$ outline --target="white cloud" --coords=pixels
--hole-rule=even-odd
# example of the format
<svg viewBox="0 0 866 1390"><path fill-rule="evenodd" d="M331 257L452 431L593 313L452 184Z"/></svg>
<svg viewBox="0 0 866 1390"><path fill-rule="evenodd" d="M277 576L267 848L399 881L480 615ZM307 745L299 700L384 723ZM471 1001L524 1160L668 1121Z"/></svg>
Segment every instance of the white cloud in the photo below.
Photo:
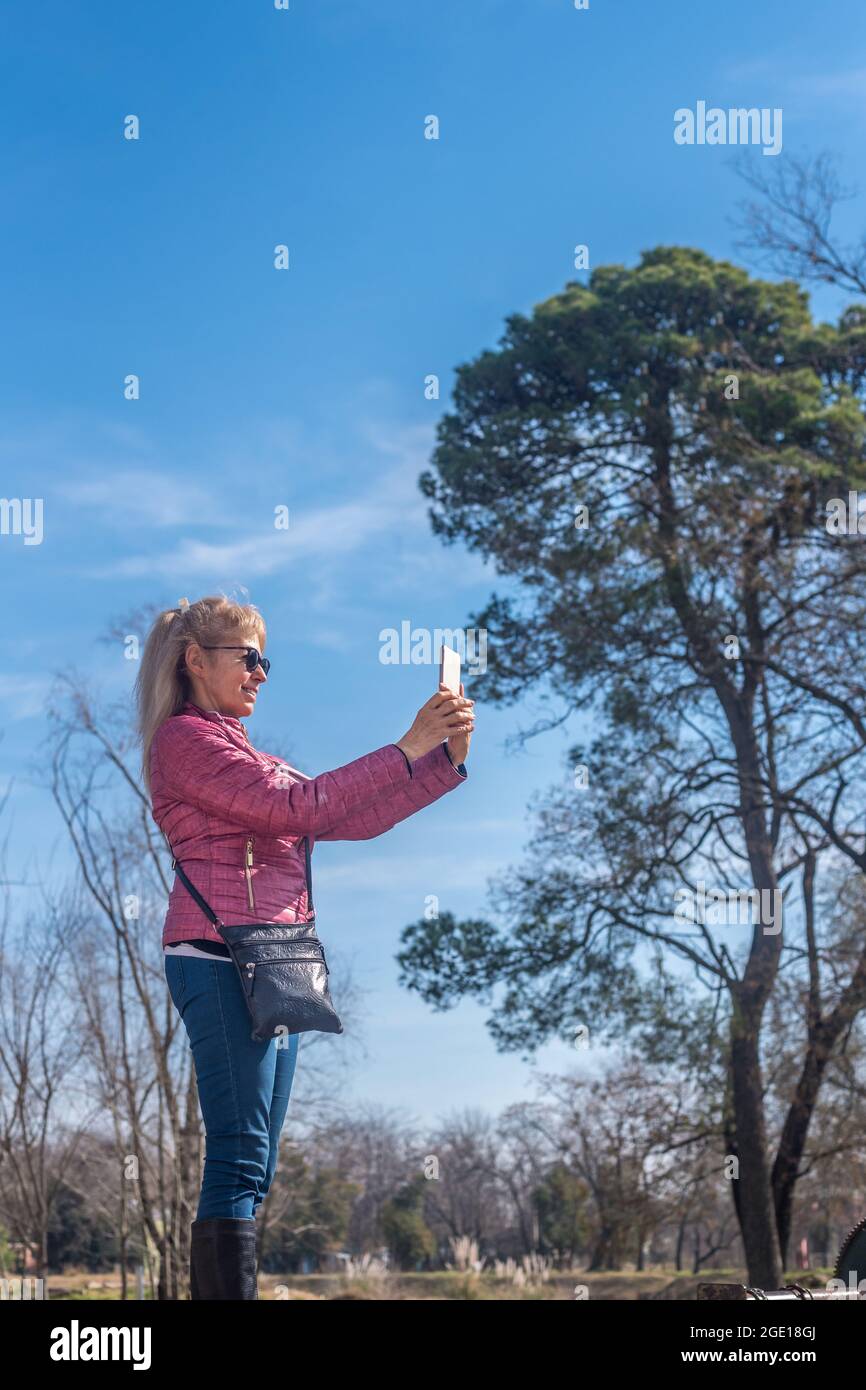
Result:
<svg viewBox="0 0 866 1390"><path fill-rule="evenodd" d="M308 632L306 640L312 644L326 649L341 652L345 652L351 647L353 640L351 636L334 628L318 629L314 627Z"/></svg>
<svg viewBox="0 0 866 1390"><path fill-rule="evenodd" d="M224 542L183 539L173 548L156 555L138 554L92 572L98 577L117 575L161 575L165 577L264 575L298 567L313 560L320 564L324 559L355 552L397 521L396 509L383 505L381 495L375 489L372 495L354 502L322 507L306 513L290 513L288 530L251 528L239 517L240 539Z"/></svg>
<svg viewBox="0 0 866 1390"><path fill-rule="evenodd" d="M230 524L232 514L215 502L213 492L177 475L149 469L118 470L114 471L106 469L88 478L80 477L55 484L52 490L76 508L97 513L102 519L110 521L113 528L128 526L132 528L146 525L168 527L186 525L193 517L198 524Z"/></svg>
<svg viewBox="0 0 866 1390"><path fill-rule="evenodd" d="M258 577L281 574L303 578L305 606L312 612L332 615L337 595L345 602L344 561L363 565L374 594L427 588L445 578L455 592L487 576L489 564L476 554L458 557L430 535L427 501L417 487L418 474L428 466L435 439L435 423L395 424L388 417L399 409L388 383L369 379L339 406L333 436L327 428L314 436L296 420L278 417L249 421L220 437L218 447L202 446L203 458L176 460L133 424L70 420L52 430L38 427L26 442L0 437L0 455L27 457L31 468L51 456L55 472L63 465L48 494L65 504L64 523L88 538L78 551L77 573L105 582L147 578L182 586L196 581L231 590ZM348 455L338 431L344 416L351 416L358 445ZM319 643L339 649L345 644L326 619ZM276 531L272 522L276 505L289 506L289 529ZM118 457L133 466L117 466Z"/></svg>
<svg viewBox="0 0 866 1390"><path fill-rule="evenodd" d="M404 535L413 527L428 535L427 502L417 488L417 475L427 462L431 441L431 427L388 428L379 423L361 422L361 433L375 451L397 461L373 477L365 490L352 500L305 509L289 507L289 529L279 531L269 524L250 525L248 509L233 518L232 527L236 537L230 540L199 540L188 535L161 553L139 553L87 571L92 577L155 576L176 580L198 577L225 582L297 569L314 561L318 570L330 560L372 549L388 534L399 530ZM138 475L127 484L123 477L84 485L72 485L78 499L107 505L110 490L119 486L121 495L130 499L142 490L143 480ZM206 508L199 508L185 485L168 496L161 491L165 517L176 503L185 502L178 522L212 522ZM235 483L218 475L214 488L218 504L228 505ZM310 488L315 487L316 475L311 469ZM261 512L270 519L267 503ZM284 501L276 496L270 506ZM267 484L261 483L259 497Z"/></svg>
<svg viewBox="0 0 866 1390"><path fill-rule="evenodd" d="M824 97L854 97L862 108L866 89L866 67L841 72L815 73L792 79L792 84L796 90Z"/></svg>
<svg viewBox="0 0 866 1390"><path fill-rule="evenodd" d="M742 60L723 68L720 75L723 80L730 81L749 81L767 76L778 70L777 66L766 56Z"/></svg>
<svg viewBox="0 0 866 1390"><path fill-rule="evenodd" d="M788 93L788 101L801 97L818 97L825 99L854 100L859 109L863 109L863 100L866 89L866 68L862 67L833 71L801 73L792 72L789 57L776 55L744 60L724 68L721 73L722 80L737 83L748 83L756 89L748 105L775 105L779 97L773 98L760 95L759 84L768 84L768 91ZM723 106L729 104L720 100L716 104Z"/></svg>
<svg viewBox="0 0 866 1390"><path fill-rule="evenodd" d="M31 677L15 675L0 675L0 704L2 704L4 719L16 721L44 714L44 707L52 682L46 677Z"/></svg>

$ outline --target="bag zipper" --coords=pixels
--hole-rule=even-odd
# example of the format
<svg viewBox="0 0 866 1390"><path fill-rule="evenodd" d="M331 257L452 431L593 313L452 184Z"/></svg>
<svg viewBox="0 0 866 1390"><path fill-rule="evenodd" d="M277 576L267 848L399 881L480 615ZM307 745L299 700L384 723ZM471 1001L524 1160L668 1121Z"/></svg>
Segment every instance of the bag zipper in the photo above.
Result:
<svg viewBox="0 0 866 1390"><path fill-rule="evenodd" d="M253 854L253 837L249 837L246 842L245 855L245 872L247 887L249 906L252 911L255 907L252 880Z"/></svg>
<svg viewBox="0 0 866 1390"><path fill-rule="evenodd" d="M260 962L247 962L244 968L248 981L252 988L256 968L258 964L267 965L278 963L314 963L325 966L326 976L331 973L324 957L289 957L276 959L267 959Z"/></svg>
<svg viewBox="0 0 866 1390"><path fill-rule="evenodd" d="M258 965L269 965L277 963L315 963L325 965L327 964L321 956L313 957L294 957L274 958L270 957L258 962L248 962L244 968L249 972L253 971Z"/></svg>

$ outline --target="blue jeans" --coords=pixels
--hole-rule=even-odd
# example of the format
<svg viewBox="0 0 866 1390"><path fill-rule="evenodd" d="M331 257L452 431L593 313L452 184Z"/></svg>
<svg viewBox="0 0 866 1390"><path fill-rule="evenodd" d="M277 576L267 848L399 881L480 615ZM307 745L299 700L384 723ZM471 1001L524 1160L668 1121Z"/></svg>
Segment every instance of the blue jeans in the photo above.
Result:
<svg viewBox="0 0 866 1390"><path fill-rule="evenodd" d="M206 1156L197 1219L221 1217L253 1218L269 1189L276 1169L280 1134L286 1114L297 1061L299 1033L257 1042L250 1039L251 1022L234 963L165 955L164 971L170 994L186 1028L194 1060L200 1106L206 1130Z"/></svg>

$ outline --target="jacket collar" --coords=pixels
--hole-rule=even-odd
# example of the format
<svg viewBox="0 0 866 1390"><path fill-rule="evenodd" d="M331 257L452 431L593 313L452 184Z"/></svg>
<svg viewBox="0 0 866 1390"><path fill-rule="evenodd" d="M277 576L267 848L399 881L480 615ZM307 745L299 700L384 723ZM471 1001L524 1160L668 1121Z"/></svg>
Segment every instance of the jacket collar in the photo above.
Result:
<svg viewBox="0 0 866 1390"><path fill-rule="evenodd" d="M182 712L195 714L212 722L223 723L235 727L242 733L246 733L244 727L238 718L224 715L214 710L205 710L190 700L187 700L184 704Z"/></svg>

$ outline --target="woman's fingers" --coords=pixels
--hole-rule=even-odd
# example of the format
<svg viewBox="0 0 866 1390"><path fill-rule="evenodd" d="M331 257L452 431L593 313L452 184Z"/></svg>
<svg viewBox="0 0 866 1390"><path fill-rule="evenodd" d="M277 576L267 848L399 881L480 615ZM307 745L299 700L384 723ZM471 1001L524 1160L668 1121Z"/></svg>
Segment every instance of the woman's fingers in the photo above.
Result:
<svg viewBox="0 0 866 1390"><path fill-rule="evenodd" d="M462 734L471 734L474 728L474 701L465 696L463 684L460 682L460 695L456 694L441 682L439 688L420 709L413 727L425 742L429 739L433 747L441 738Z"/></svg>
<svg viewBox="0 0 866 1390"><path fill-rule="evenodd" d="M446 688L441 688L439 692L431 698L436 701L443 702L441 701L449 702L456 707L470 707L474 705L475 701L462 694L458 695Z"/></svg>
<svg viewBox="0 0 866 1390"><path fill-rule="evenodd" d="M437 721L458 716L465 717L474 715L473 703L453 696L452 699L442 702L430 715Z"/></svg>
<svg viewBox="0 0 866 1390"><path fill-rule="evenodd" d="M474 701L465 696L463 684L460 684L459 694L455 694L451 688L442 683L437 691L430 700L435 700L440 697L449 698L460 703L474 704Z"/></svg>

